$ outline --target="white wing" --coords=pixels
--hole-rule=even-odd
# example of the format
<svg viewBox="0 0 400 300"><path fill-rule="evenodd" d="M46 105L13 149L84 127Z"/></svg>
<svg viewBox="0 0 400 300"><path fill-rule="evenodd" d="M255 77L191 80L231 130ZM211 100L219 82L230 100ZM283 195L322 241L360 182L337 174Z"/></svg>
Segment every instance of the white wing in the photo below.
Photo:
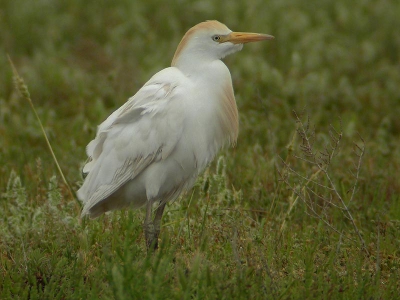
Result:
<svg viewBox="0 0 400 300"><path fill-rule="evenodd" d="M92 206L109 196L121 187L126 182L133 179L152 163L161 159L167 158L172 152L182 133L183 127L183 118L184 114L180 114L180 108L183 104L182 87L187 79L177 68L167 68L154 75L142 88L121 107L113 113L100 125L95 139L91 141L87 147L87 153L90 160L84 167L83 172L88 174L82 186L78 191L78 197L84 204L82 215L86 214Z"/></svg>

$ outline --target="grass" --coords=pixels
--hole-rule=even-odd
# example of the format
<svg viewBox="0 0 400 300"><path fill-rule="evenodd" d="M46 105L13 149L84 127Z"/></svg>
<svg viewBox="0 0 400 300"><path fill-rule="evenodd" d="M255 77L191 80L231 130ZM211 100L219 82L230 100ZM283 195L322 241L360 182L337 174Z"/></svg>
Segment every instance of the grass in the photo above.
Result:
<svg viewBox="0 0 400 300"><path fill-rule="evenodd" d="M152 0L141 3L133 1L39 1L5 0L0 7L0 185L0 299L7 299L314 299L396 299L400 293L400 121L400 38L398 34L400 7L398 1L266 1L256 0L238 2L208 1L195 2L186 0L165 4ZM207 19L218 19L234 30L270 33L276 37L275 41L245 46L243 51L225 60L232 74L240 115L240 136L236 148L224 150L187 195L168 205L163 220L160 251L146 256L142 231L143 211L120 211L92 220L80 219L78 206L59 174L34 113L29 104L14 88L8 53L27 85L34 105L65 176L74 191L82 182L80 169L85 159L84 147L94 136L97 125L139 89L152 74L169 65L178 42L188 27ZM331 160L326 173L304 160L304 136L298 134L299 125L294 110L304 126L310 121L309 132L316 157L331 148L330 124L341 133L340 145ZM323 174L328 174L355 223L340 208L325 203L330 198L328 178ZM353 144L366 146L357 178L352 165L359 163ZM321 185L309 184L296 174L308 179L316 178ZM363 248L358 233L366 244Z"/></svg>

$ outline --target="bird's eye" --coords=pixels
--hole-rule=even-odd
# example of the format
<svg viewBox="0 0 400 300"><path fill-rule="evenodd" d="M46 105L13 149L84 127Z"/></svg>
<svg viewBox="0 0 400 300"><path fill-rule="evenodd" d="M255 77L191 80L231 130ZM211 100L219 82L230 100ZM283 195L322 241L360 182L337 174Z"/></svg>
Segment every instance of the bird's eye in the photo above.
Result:
<svg viewBox="0 0 400 300"><path fill-rule="evenodd" d="M222 38L218 35L214 35L213 37L212 35L212 40L216 42L219 42L221 39Z"/></svg>

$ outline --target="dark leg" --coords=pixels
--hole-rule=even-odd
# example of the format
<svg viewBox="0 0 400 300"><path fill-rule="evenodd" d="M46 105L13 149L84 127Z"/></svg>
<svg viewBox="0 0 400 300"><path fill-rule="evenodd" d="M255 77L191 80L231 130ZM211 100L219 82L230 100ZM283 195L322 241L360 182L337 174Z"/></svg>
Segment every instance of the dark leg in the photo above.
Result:
<svg viewBox="0 0 400 300"><path fill-rule="evenodd" d="M158 238L160 233L161 221L162 217L166 204L166 202L160 201L160 203L156 210L154 220L154 224L155 240L154 249L157 249L158 247Z"/></svg>
<svg viewBox="0 0 400 300"><path fill-rule="evenodd" d="M148 200L147 204L146 205L146 215L144 223L144 230L147 250L148 250L153 247L154 250L154 245L158 244L155 240L155 231L154 224L152 220L152 210L153 200Z"/></svg>

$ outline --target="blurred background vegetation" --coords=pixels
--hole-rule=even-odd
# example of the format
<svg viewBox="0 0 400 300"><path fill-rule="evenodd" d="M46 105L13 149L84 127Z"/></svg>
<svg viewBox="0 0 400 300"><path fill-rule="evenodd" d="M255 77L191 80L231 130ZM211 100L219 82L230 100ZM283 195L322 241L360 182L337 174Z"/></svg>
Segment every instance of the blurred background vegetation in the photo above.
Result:
<svg viewBox="0 0 400 300"><path fill-rule="evenodd" d="M59 296L69 298L124 298L135 293L142 298L200 298L210 292L208 298L308 298L321 296L327 298L390 298L399 294L400 242L399 237L400 221L400 1L345 0L219 1L127 1L96 1L2 0L0 4L0 253L0 299L22 294L34 298ZM145 254L141 233L142 212L118 212L94 221L81 223L75 203L60 180L38 125L28 104L14 89L11 69L5 55L9 54L28 86L34 103L65 174L75 191L81 182L80 169L85 159L85 146L94 137L97 125L131 96L156 72L169 65L177 45L185 32L194 25L208 19L217 19L233 30L268 33L275 36L275 41L248 45L239 53L224 60L231 70L240 116L240 136L236 148L224 150L220 163L211 166L192 193L168 207L163 232L164 250L143 262ZM301 141L297 137L293 110L304 113L316 130L316 141L322 150L329 142L328 125L342 126L343 142L330 172L344 192L354 181L348 171L353 159L353 141L365 140L366 152L360 174L358 191L350 207L369 248L370 256L360 255L357 245L345 242L308 215L300 202L288 213L291 192L279 181L280 157L287 159L289 143L297 150ZM351 227L346 220L339 214L330 216L331 222L345 231ZM284 221L288 229L282 236L278 234ZM307 165L298 163L298 167L307 173ZM212 184L208 191L203 189L205 181ZM132 273L136 268L142 276Z"/></svg>

